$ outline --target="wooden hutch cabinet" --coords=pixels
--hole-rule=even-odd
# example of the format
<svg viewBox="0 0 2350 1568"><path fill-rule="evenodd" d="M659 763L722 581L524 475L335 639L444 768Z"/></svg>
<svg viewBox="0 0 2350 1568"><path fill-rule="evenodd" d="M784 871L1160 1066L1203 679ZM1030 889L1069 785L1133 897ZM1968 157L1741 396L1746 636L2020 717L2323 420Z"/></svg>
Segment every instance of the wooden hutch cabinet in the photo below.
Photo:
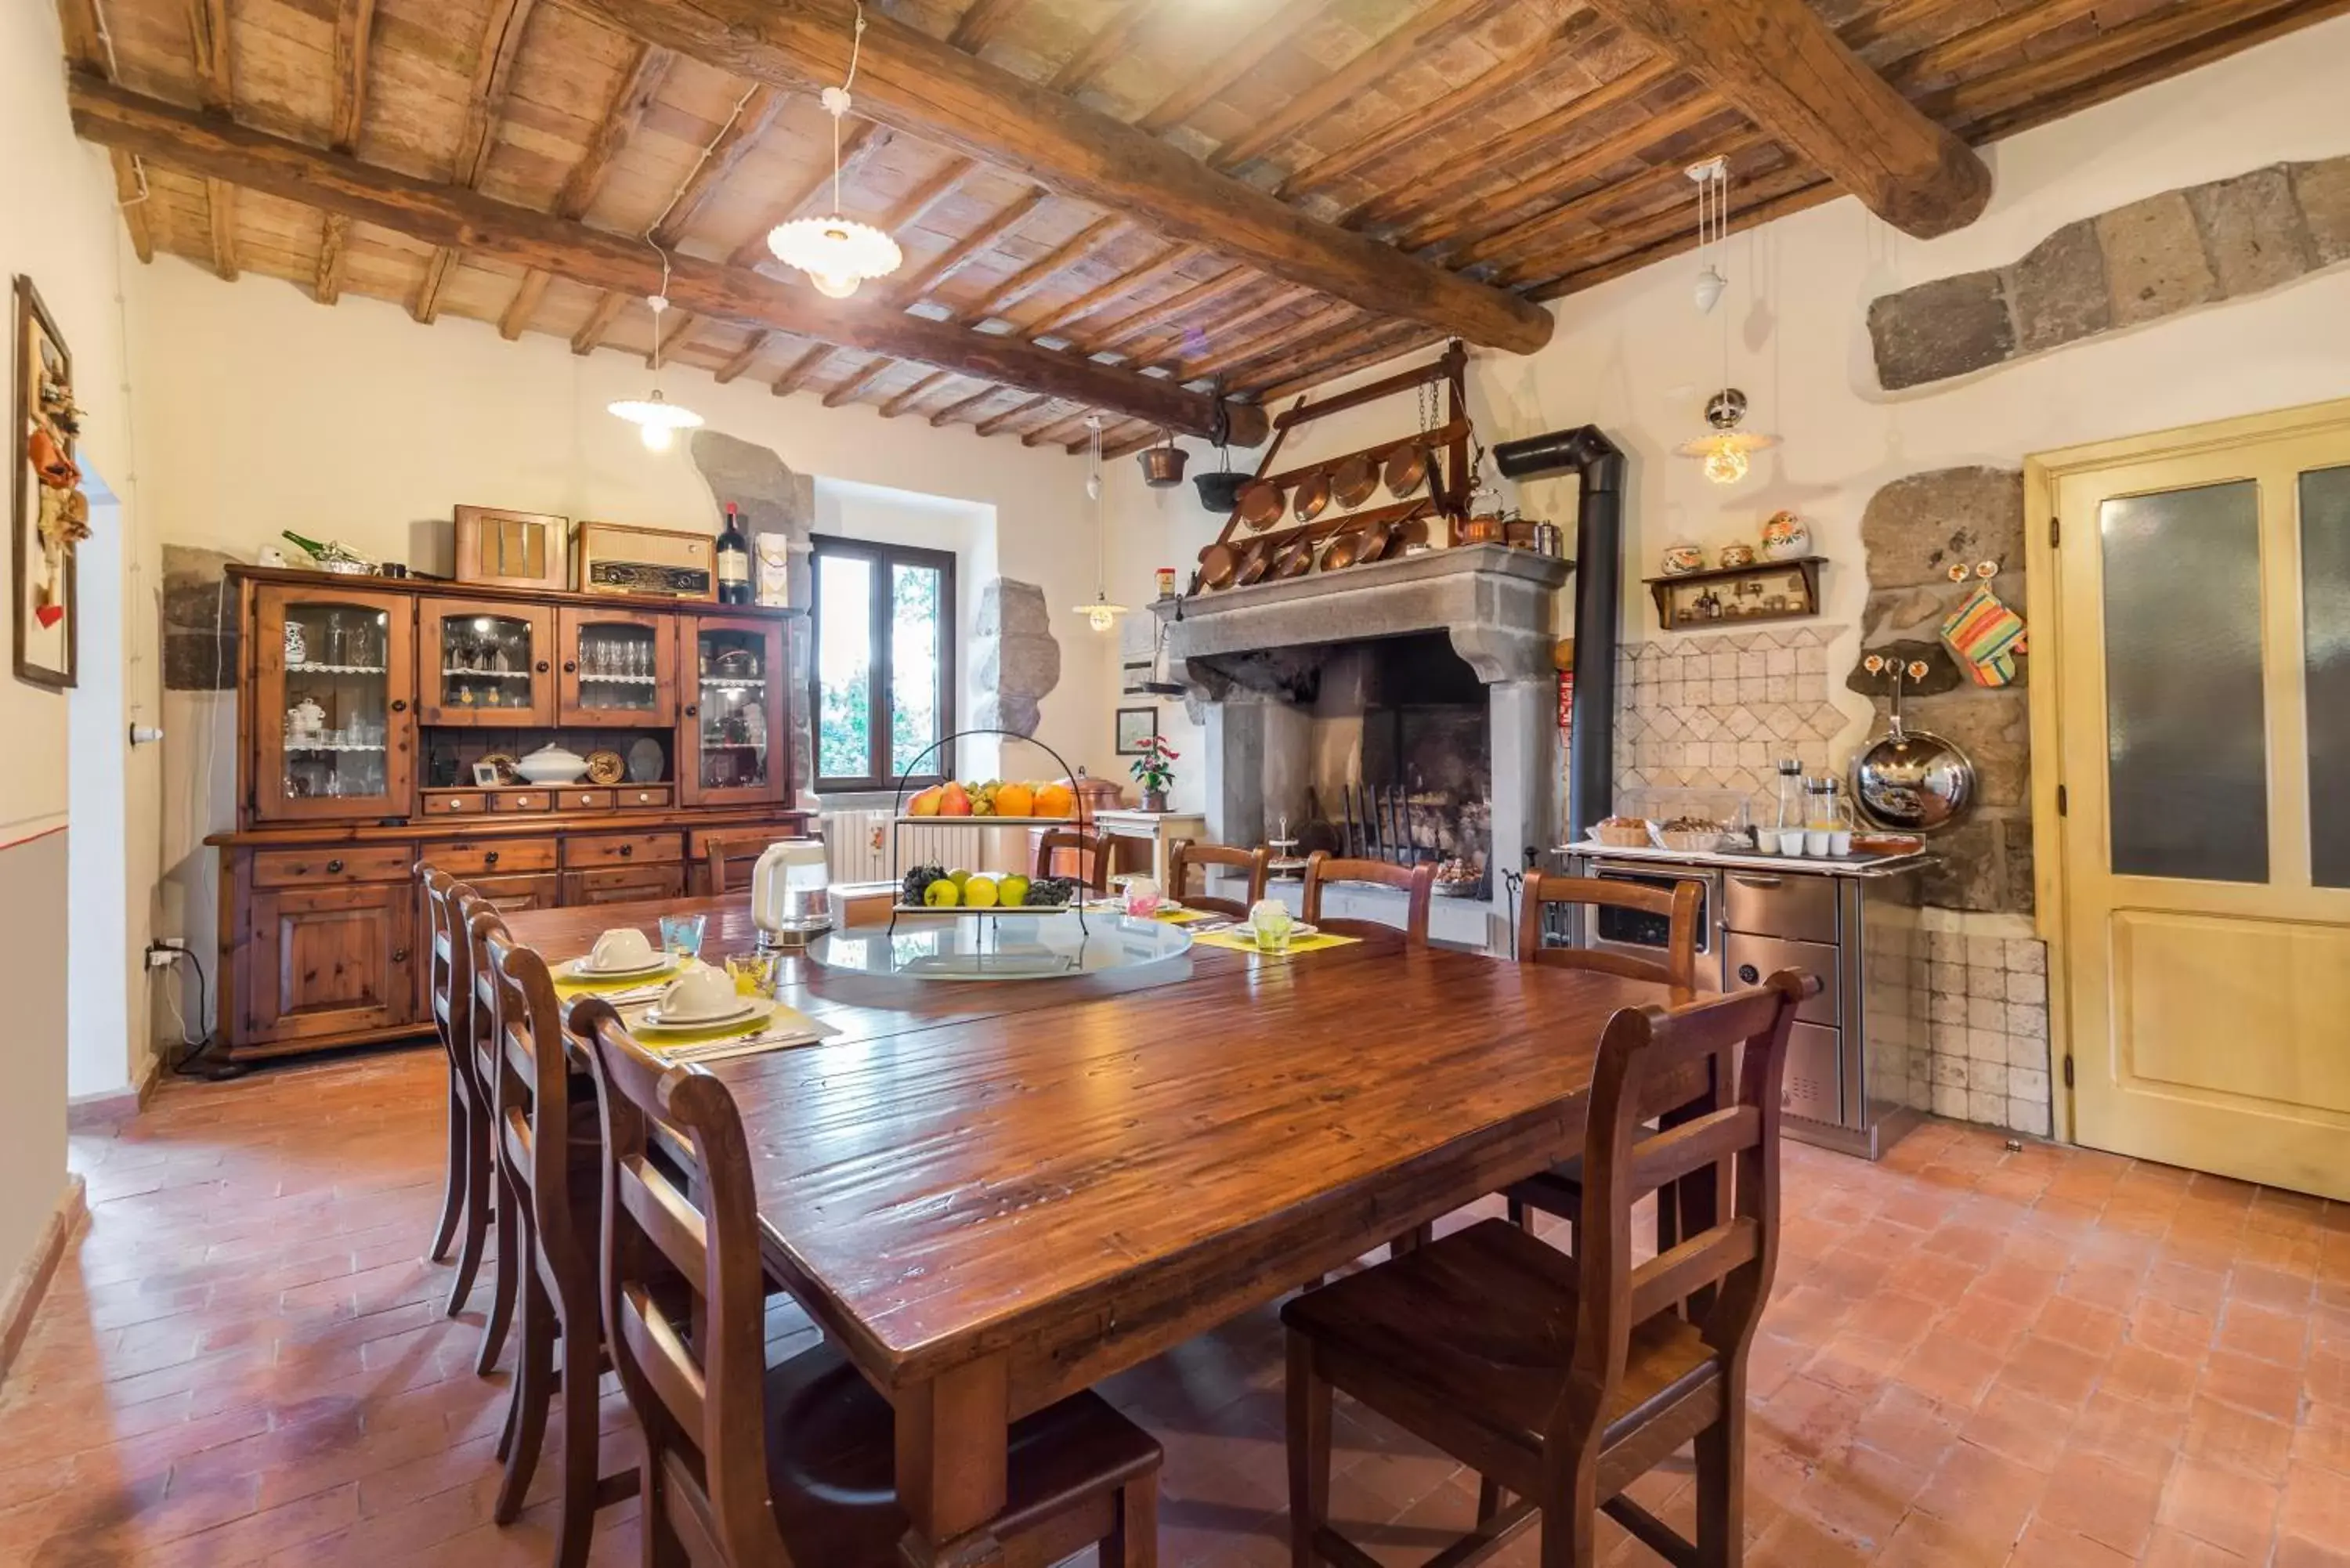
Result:
<svg viewBox="0 0 2350 1568"><path fill-rule="evenodd" d="M508 911L671 897L695 890L707 836L810 831L791 775L791 639L806 635L798 611L233 566L243 641L238 687L237 828L207 839L221 854L220 1050L232 1061L390 1040L430 1032L419 868L437 865ZM621 777L483 786L474 769L485 757L519 758L549 744L622 757Z"/></svg>

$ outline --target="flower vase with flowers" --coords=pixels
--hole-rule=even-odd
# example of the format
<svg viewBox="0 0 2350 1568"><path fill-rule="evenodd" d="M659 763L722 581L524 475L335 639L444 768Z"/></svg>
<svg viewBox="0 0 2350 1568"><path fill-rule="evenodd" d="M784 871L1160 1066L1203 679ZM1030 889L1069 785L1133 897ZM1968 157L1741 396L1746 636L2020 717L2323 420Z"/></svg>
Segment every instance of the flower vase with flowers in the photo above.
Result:
<svg viewBox="0 0 2350 1568"><path fill-rule="evenodd" d="M1161 736L1152 735L1141 742L1141 751L1131 765L1130 772L1141 787L1145 811L1163 812L1168 809L1168 793L1175 777L1172 763L1179 756Z"/></svg>

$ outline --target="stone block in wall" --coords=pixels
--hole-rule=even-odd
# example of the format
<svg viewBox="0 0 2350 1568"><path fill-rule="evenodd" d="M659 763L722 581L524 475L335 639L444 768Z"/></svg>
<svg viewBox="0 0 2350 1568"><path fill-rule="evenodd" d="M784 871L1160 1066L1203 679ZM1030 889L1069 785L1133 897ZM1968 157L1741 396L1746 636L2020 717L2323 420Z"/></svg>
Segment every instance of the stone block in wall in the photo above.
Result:
<svg viewBox="0 0 2350 1568"><path fill-rule="evenodd" d="M1041 700L1057 685L1061 669L1061 652L1051 630L1049 611L1040 586L999 577L983 587L971 654L981 698L970 722L978 726L1003 729L1020 735L1033 735L1041 719Z"/></svg>
<svg viewBox="0 0 2350 1568"><path fill-rule="evenodd" d="M789 603L804 607L813 603L808 562L815 515L814 478L791 470L772 449L706 427L694 431L689 441L689 453L712 493L715 512L711 523L714 533L728 504L733 504L746 535L782 534L790 548Z"/></svg>
<svg viewBox="0 0 2350 1568"><path fill-rule="evenodd" d="M2033 353L2107 330L2113 323L2104 257L2095 223L2085 220L2066 225L2036 246L2011 269L2007 294L2013 312L2015 349L2020 353Z"/></svg>
<svg viewBox="0 0 2350 1568"><path fill-rule="evenodd" d="M2310 237L2315 264L2322 266L2350 260L2350 155L2287 166L2296 202Z"/></svg>
<svg viewBox="0 0 2350 1568"><path fill-rule="evenodd" d="M2125 327L2157 319L2219 296L2219 283L2204 253L2201 233L2186 192L2173 190L2101 214L2095 222L2106 266L2115 327Z"/></svg>
<svg viewBox="0 0 2350 1568"><path fill-rule="evenodd" d="M1871 597L1888 589L1921 587L1939 592L1954 588L1947 575L1949 566L1993 558L2020 577L2023 556L2023 483L2021 472L1986 467L1960 467L1926 472L1897 480L1880 488L1867 504L1861 524Z"/></svg>
<svg viewBox="0 0 2350 1568"><path fill-rule="evenodd" d="M223 691L235 687L241 652L238 605L234 591L226 588L225 568L239 558L217 550L166 544L161 548L161 656L166 691Z"/></svg>
<svg viewBox="0 0 2350 1568"><path fill-rule="evenodd" d="M2015 352L2015 331L2000 272L1983 271L1937 280L1876 299L1869 307L1868 322L1881 385L1891 391L1955 377L2000 363Z"/></svg>
<svg viewBox="0 0 2350 1568"><path fill-rule="evenodd" d="M2222 298L2260 293L2309 272L2314 262L2310 238L2285 169L2276 166L2192 188L2186 193L2201 234L2204 250Z"/></svg>

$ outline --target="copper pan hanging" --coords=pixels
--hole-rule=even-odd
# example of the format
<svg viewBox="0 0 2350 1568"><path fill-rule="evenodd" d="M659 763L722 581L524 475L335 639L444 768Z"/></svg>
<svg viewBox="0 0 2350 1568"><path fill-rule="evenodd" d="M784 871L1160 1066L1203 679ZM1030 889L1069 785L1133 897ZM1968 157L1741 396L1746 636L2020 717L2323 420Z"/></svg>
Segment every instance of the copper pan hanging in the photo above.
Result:
<svg viewBox="0 0 2350 1568"><path fill-rule="evenodd" d="M1243 587L1263 581L1270 566L1270 552L1264 542L1261 541L1250 546L1238 569L1234 585Z"/></svg>
<svg viewBox="0 0 2350 1568"><path fill-rule="evenodd" d="M1364 543L1364 530L1360 525L1349 526L1334 535L1324 554L1321 566L1324 572L1338 571L1353 565Z"/></svg>
<svg viewBox="0 0 2350 1568"><path fill-rule="evenodd" d="M1424 443L1419 441L1407 441L1388 449L1384 458L1383 477L1387 490L1398 500L1406 499L1417 493L1427 478L1429 466L1429 452Z"/></svg>
<svg viewBox="0 0 2350 1568"><path fill-rule="evenodd" d="M1343 460L1334 471L1331 494L1340 507L1350 511L1359 506L1376 492L1379 481L1379 467L1370 453L1357 453Z"/></svg>
<svg viewBox="0 0 2350 1568"><path fill-rule="evenodd" d="M1359 566L1372 564L1385 557L1396 540L1399 524L1392 521L1384 521L1371 525L1366 532L1362 545L1357 556L1356 564Z"/></svg>
<svg viewBox="0 0 2350 1568"><path fill-rule="evenodd" d="M1262 529L1277 521L1283 510L1284 493L1281 487L1266 480L1260 479L1244 485L1239 493L1237 507L1241 521L1252 529Z"/></svg>
<svg viewBox="0 0 2350 1568"><path fill-rule="evenodd" d="M1301 535L1283 551L1274 563L1271 575L1276 580L1284 580L1304 576L1312 569L1314 563L1314 543L1310 536Z"/></svg>
<svg viewBox="0 0 2350 1568"><path fill-rule="evenodd" d="M1293 499L1292 514L1299 523L1312 523L1326 507L1331 497L1332 481L1327 470L1320 470L1302 481L1298 485Z"/></svg>
<svg viewBox="0 0 2350 1568"><path fill-rule="evenodd" d="M1201 556L1201 579L1202 587L1211 590L1224 588L1232 582L1237 565L1233 550L1222 543L1208 547Z"/></svg>

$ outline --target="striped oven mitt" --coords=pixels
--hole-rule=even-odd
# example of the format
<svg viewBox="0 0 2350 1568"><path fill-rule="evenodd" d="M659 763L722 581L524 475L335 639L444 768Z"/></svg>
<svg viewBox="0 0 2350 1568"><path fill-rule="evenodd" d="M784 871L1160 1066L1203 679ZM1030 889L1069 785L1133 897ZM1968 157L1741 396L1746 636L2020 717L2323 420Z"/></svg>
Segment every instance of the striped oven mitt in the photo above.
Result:
<svg viewBox="0 0 2350 1568"><path fill-rule="evenodd" d="M1968 677L1978 685L1994 689L2011 684L2016 674L2015 656L2028 651L2026 621L2000 599L1988 584L1980 584L1939 627L1940 637Z"/></svg>

